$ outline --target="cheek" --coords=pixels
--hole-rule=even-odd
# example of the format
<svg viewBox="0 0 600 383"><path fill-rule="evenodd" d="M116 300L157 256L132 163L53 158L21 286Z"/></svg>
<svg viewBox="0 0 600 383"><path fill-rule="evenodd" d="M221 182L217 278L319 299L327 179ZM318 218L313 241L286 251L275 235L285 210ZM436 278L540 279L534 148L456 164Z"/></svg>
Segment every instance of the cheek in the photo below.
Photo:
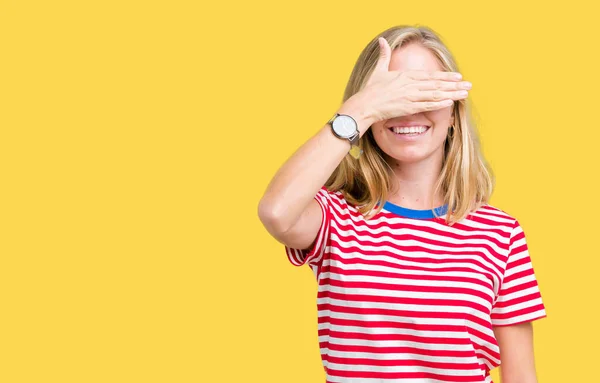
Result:
<svg viewBox="0 0 600 383"><path fill-rule="evenodd" d="M376 127L372 126L372 138L375 144L380 150L389 155L389 151L392 150L392 142L388 136L387 138L387 133L382 126Z"/></svg>
<svg viewBox="0 0 600 383"><path fill-rule="evenodd" d="M433 132L434 136L439 137L444 137L448 134L448 130L451 124L452 109L449 107L439 110L431 111L428 117L432 122L435 129Z"/></svg>
<svg viewBox="0 0 600 383"><path fill-rule="evenodd" d="M444 125L449 123L452 112L453 106L449 106L451 107L448 107L436 110L430 111L426 113L426 117L430 120L439 125L440 124Z"/></svg>
<svg viewBox="0 0 600 383"><path fill-rule="evenodd" d="M378 143L379 138L383 136L386 132L385 132L383 124L379 123L371 126L370 130L371 130L373 135L375 139Z"/></svg>
<svg viewBox="0 0 600 383"><path fill-rule="evenodd" d="M443 125L438 125L436 129L433 132L433 140L436 142L443 142L446 138L448 134L448 127Z"/></svg>

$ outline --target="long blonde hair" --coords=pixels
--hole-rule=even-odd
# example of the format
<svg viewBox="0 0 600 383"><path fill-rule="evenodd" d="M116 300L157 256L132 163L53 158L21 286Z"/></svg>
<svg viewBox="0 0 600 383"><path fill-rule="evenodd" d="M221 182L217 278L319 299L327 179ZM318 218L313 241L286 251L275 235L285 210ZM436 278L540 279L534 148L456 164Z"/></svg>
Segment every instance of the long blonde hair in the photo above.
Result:
<svg viewBox="0 0 600 383"><path fill-rule="evenodd" d="M444 158L443 165L435 186L434 195L441 189L445 204L447 204L446 223L451 225L467 216L471 212L488 202L494 187L494 176L483 156L480 149L479 139L471 113L471 107L466 98L454 102L454 127L452 137L448 137L444 145ZM347 201L355 206L366 219L373 217L381 210L388 196L392 178L394 173L386 161L372 134L371 128L360 139L358 144L364 151L358 160L346 156L331 175L325 185L331 191L341 191ZM459 72L458 67L451 53L434 31L428 27L400 25L389 28L374 38L362 51L354 67L344 93L344 102L364 87L379 58L378 36L386 39L392 50L411 42L417 42L431 50L439 60L442 67L447 71ZM434 215L439 216L435 208Z"/></svg>

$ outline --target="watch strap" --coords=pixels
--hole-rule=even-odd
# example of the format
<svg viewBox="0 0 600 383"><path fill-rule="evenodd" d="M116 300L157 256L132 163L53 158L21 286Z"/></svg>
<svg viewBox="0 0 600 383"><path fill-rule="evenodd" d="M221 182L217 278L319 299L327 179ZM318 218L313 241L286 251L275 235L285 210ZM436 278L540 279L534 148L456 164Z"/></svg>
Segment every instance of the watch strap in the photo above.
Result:
<svg viewBox="0 0 600 383"><path fill-rule="evenodd" d="M356 132L353 136L349 138L350 143L351 147L349 154L356 159L358 159L363 152L363 150L358 146L358 142L360 137L359 132Z"/></svg>

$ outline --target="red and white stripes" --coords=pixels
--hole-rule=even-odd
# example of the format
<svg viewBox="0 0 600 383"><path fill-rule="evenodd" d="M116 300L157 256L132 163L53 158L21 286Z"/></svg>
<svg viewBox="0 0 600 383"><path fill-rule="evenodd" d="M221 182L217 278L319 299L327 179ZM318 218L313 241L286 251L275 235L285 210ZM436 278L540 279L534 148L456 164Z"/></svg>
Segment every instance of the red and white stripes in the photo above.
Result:
<svg viewBox="0 0 600 383"><path fill-rule="evenodd" d="M411 216L411 209L403 209L403 216L388 203L380 213L368 221L352 206L347 203L340 192L329 192L324 186L315 197L322 210L322 222L315 242L310 249L285 248L289 260L294 266L309 265L318 283L317 303L320 350L328 383L375 383L397 381L416 383L449 382L492 382L488 371L500 364L499 350L492 328L543 318L546 314L529 255L523 231L517 220L489 204L482 207L451 227L445 224L444 217L418 218Z"/></svg>

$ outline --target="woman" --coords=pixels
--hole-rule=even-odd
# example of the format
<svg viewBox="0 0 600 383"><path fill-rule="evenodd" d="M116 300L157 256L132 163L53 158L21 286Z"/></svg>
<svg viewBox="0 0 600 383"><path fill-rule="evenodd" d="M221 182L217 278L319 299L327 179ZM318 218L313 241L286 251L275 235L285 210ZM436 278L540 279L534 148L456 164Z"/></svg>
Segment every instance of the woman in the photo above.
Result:
<svg viewBox="0 0 600 383"><path fill-rule="evenodd" d="M272 236L284 244L289 261L296 266L309 264L318 281L318 333L327 382L492 382L489 371L499 365L502 383L536 382L531 321L547 316L521 226L514 217L488 203L493 187L492 175L481 154L467 98L471 84L461 79L455 60L435 32L425 27L398 26L388 29L366 47L358 59L345 92L343 104L331 120L291 156L273 178L258 206L259 217Z"/></svg>

